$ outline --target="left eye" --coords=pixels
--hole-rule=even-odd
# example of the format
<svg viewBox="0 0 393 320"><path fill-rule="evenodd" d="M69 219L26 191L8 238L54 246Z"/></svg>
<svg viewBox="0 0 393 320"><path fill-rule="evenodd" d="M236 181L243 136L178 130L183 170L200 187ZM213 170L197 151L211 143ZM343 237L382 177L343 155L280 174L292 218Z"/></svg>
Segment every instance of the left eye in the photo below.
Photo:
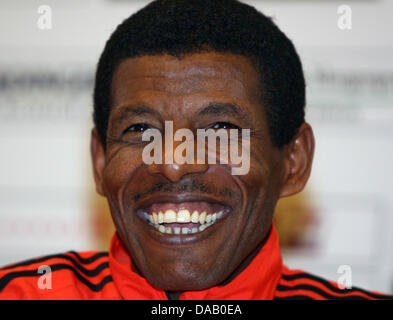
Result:
<svg viewBox="0 0 393 320"><path fill-rule="evenodd" d="M214 129L240 129L239 127L231 123L227 122L219 122L215 123L212 127Z"/></svg>

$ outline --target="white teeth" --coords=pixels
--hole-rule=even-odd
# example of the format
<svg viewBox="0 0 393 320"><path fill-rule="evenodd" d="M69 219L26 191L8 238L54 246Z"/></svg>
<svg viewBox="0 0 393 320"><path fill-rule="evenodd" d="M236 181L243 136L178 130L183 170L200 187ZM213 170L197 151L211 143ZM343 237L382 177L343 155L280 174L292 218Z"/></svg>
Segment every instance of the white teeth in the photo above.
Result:
<svg viewBox="0 0 393 320"><path fill-rule="evenodd" d="M191 222L196 223L200 222L199 221L199 213L198 211L194 211L191 216Z"/></svg>
<svg viewBox="0 0 393 320"><path fill-rule="evenodd" d="M206 216L206 212L202 212L199 217L199 221L202 226L205 222Z"/></svg>
<svg viewBox="0 0 393 320"><path fill-rule="evenodd" d="M163 223L164 221L164 214L160 211L158 214L158 223Z"/></svg>
<svg viewBox="0 0 393 320"><path fill-rule="evenodd" d="M212 225L217 221L221 219L223 215L223 211L211 214L207 214L205 211L200 214L196 209L191 215L188 209L184 209L180 210L176 213L174 210L170 209L164 212L160 211L158 213L154 212L150 215L144 212L145 217L159 232L169 234L185 234L196 233L201 232ZM198 227L189 228L187 227L176 227L172 228L168 226L164 225L164 223L188 223L190 222L194 223L198 223L201 225Z"/></svg>
<svg viewBox="0 0 393 320"><path fill-rule="evenodd" d="M182 223L186 223L190 222L190 212L187 210L179 210L177 214L177 222Z"/></svg>
<svg viewBox="0 0 393 320"><path fill-rule="evenodd" d="M172 210L167 210L165 213L164 217L164 221L162 222L167 223L172 223L176 222L176 212Z"/></svg>

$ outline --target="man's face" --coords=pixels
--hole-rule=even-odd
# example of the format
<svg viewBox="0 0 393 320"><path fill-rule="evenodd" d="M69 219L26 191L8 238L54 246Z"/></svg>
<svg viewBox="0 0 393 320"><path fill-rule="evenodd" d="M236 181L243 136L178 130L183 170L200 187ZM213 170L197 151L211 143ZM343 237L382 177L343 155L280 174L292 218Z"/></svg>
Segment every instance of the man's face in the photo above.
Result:
<svg viewBox="0 0 393 320"><path fill-rule="evenodd" d="M118 234L131 255L134 269L156 287L171 291L202 290L224 281L261 242L267 234L271 226L274 208L287 177L288 169L284 164L285 148L280 150L272 146L264 107L261 103L261 85L258 75L247 58L239 55L212 53L189 54L181 59L166 55L131 58L122 62L115 72L112 83L112 101L107 136L107 148L104 154L101 144L95 140L94 150L100 147L103 159L94 151L94 157L98 190L107 197ZM219 164L145 164L142 158L142 152L147 143L142 141L143 129L154 128L164 131L164 121L173 121L174 131L183 127L192 130L212 128L238 128L251 130L250 147L250 171L244 175L231 175L231 163ZM180 222L160 223L165 227L158 230L147 218L161 212L164 216L168 210L189 212L190 216L196 211L194 222L184 223ZM204 212L208 215L216 213L216 222L202 229L200 219Z"/></svg>

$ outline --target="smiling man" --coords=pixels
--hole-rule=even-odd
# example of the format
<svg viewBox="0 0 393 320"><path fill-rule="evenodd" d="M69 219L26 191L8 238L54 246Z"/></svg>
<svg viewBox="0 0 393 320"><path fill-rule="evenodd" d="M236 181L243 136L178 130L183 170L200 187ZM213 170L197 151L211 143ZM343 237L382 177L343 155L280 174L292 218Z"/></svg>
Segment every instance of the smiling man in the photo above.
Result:
<svg viewBox="0 0 393 320"><path fill-rule="evenodd" d="M291 270L282 264L277 233L272 222L275 207L279 198L296 194L303 189L310 175L314 150L314 139L311 127L304 120L305 84L301 63L292 43L270 19L250 6L231 0L164 0L153 2L123 22L110 37L98 63L94 96L94 127L91 139L91 152L97 192L107 198L117 231L111 241L109 253L74 252L44 257L4 268L0 274L0 296L4 298L89 299L361 299L390 298L384 295L355 288L340 289L337 284L299 270ZM234 174L232 169L239 166L232 156L226 161L196 161L196 151L189 161L178 161L173 155L183 138L173 139L172 133L184 129L194 134L201 130L239 133L233 147L249 142L249 169L241 174ZM143 136L154 131L164 144L159 158L166 161L145 163L143 153L149 142ZM209 157L221 160L224 154L217 148ZM41 265L47 265L52 272L44 275L38 272ZM36 285L43 276L52 286ZM167 132L167 124L171 124L171 131Z"/></svg>

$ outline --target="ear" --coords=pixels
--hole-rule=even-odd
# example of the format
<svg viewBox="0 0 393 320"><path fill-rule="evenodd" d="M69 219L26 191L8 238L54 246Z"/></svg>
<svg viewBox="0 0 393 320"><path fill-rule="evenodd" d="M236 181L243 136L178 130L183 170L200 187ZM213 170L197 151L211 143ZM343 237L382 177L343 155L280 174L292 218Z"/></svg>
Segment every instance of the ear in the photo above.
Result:
<svg viewBox="0 0 393 320"><path fill-rule="evenodd" d="M102 178L103 172L105 165L105 152L103 146L101 142L96 128L93 128L91 134L91 140L90 149L92 161L94 177L97 191L100 195L105 196L102 184Z"/></svg>
<svg viewBox="0 0 393 320"><path fill-rule="evenodd" d="M280 194L280 198L296 194L303 190L310 176L315 146L315 140L311 126L307 123L303 123L299 129L295 138L285 147L284 170L284 179Z"/></svg>

